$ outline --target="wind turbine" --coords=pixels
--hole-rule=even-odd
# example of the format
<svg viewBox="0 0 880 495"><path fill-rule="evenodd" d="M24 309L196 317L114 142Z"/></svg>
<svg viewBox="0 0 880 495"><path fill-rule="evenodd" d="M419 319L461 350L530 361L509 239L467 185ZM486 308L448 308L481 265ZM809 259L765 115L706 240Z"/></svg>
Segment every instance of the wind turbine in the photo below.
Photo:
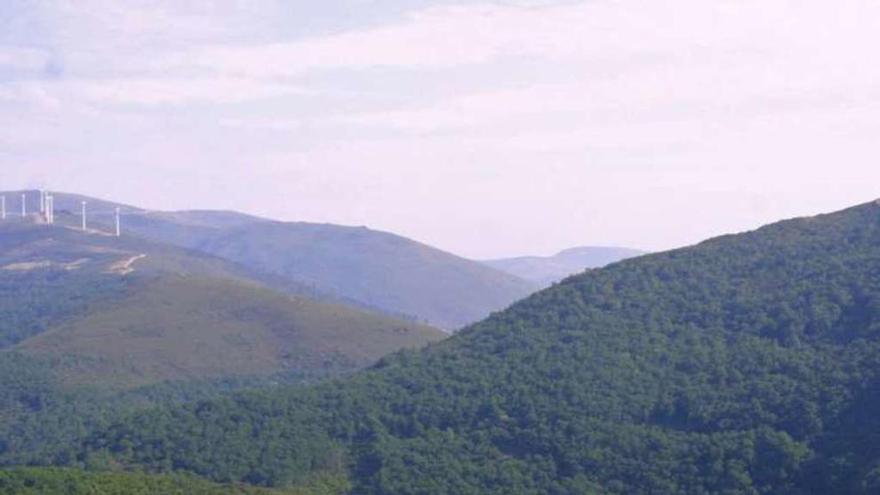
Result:
<svg viewBox="0 0 880 495"><path fill-rule="evenodd" d="M86 207L87 203L86 201L82 201L81 203L82 207L82 230L85 231L87 230L87 224Z"/></svg>
<svg viewBox="0 0 880 495"><path fill-rule="evenodd" d="M45 195L45 213L46 223L50 225L54 224L54 196L53 196L47 192Z"/></svg>

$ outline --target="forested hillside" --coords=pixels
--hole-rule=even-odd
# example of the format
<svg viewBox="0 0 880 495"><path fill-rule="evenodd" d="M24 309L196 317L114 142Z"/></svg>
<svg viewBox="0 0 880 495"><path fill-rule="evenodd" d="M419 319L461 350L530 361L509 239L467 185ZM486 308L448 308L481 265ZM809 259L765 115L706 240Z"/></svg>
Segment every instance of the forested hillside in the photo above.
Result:
<svg viewBox="0 0 880 495"><path fill-rule="evenodd" d="M106 464L189 471L223 482L238 480L285 487L323 472L349 475L356 494L816 494L875 494L880 486L880 203L871 203L830 215L787 221L744 234L714 239L690 248L638 258L572 278L423 351L399 353L356 377L316 386L258 391L135 414L108 427L79 433L81 447L39 458L73 466L105 458Z"/></svg>

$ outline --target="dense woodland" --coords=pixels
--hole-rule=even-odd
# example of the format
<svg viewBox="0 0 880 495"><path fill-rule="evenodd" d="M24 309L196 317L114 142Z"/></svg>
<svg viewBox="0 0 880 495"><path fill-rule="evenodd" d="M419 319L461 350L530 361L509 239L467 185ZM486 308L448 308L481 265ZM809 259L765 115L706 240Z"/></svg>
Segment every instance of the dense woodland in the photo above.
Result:
<svg viewBox="0 0 880 495"><path fill-rule="evenodd" d="M49 464L101 471L125 469L191 473L215 481L288 488L318 478L349 479L356 494L828 494L872 494L880 492L880 205L872 203L831 215L780 223L746 234L717 238L691 248L629 260L566 280L426 350L401 352L386 358L365 373L312 386L271 387L241 392L169 397L157 408L133 400L104 407L93 400L74 426L63 420L82 404L75 397L62 400L36 363L4 392L4 448L0 460L6 464ZM11 410L29 408L26 422Z"/></svg>
<svg viewBox="0 0 880 495"><path fill-rule="evenodd" d="M0 495L154 495L158 494L169 495L331 495L347 488L348 484L344 479L317 479L304 486L284 489L267 489L237 484L223 485L212 483L192 476L182 475L152 475L141 473L91 473L75 470L44 468L18 468L7 470L0 470Z"/></svg>

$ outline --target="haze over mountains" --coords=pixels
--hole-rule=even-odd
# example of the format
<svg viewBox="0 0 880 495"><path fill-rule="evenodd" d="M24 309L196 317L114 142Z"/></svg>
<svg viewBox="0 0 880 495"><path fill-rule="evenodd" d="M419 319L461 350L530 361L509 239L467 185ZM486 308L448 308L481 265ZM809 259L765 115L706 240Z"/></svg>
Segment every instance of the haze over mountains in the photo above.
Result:
<svg viewBox="0 0 880 495"><path fill-rule="evenodd" d="M191 472L218 481L283 487L302 486L318 478L338 481L335 493L380 494L707 494L816 495L834 493L869 495L880 491L880 219L880 201L832 214L784 221L746 233L715 238L689 248L638 257L572 277L423 350L395 354L351 378L307 387L273 388L117 415L113 420L71 429L55 419L77 405L63 405L34 378L19 373L0 399L23 408L21 397L36 397L47 405L29 422L0 423L11 440L0 454L4 464L44 464Z"/></svg>
<svg viewBox="0 0 880 495"><path fill-rule="evenodd" d="M121 207L125 233L192 249L227 259L262 274L275 277L274 285L285 290L284 284L294 284L326 297L407 318L415 319L448 330L455 330L503 308L539 288L537 284L478 263L393 234L360 227L274 221L233 212L203 211L155 212L66 193L55 193L57 210L78 214L82 201L87 201L94 224L112 225L115 207ZM29 191L30 212L39 208L37 191ZM11 206L17 204L20 191L5 193Z"/></svg>
<svg viewBox="0 0 880 495"><path fill-rule="evenodd" d="M564 250L552 256L528 256L489 260L483 261L487 265L537 284L542 287L546 287L571 275L577 274L587 269L599 268L621 260L645 254L645 252L633 249L617 247L603 247L583 246Z"/></svg>

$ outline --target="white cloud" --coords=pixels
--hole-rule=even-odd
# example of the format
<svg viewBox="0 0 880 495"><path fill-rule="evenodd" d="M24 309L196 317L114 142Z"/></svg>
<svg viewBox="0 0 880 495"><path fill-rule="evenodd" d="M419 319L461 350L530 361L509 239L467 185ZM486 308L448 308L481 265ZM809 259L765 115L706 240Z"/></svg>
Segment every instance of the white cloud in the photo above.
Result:
<svg viewBox="0 0 880 495"><path fill-rule="evenodd" d="M106 81L85 81L72 86L82 93L88 100L99 103L141 104L145 105L162 104L176 104L205 102L214 103L230 103L308 93L302 89L291 85L277 84L245 78L223 78L148 79L118 79Z"/></svg>
<svg viewBox="0 0 880 495"><path fill-rule="evenodd" d="M410 14L400 23L289 43L277 43L195 49L157 60L156 70L198 69L224 77L255 77L269 80L327 69L363 69L386 65L425 73L422 83L446 76L443 70L507 60L512 66L536 59L568 67L566 80L553 84L520 84L521 88L473 92L436 102L424 101L405 107L328 117L329 123L420 133L455 130L469 134L482 127L502 132L513 122L531 120L537 126L568 124L585 129L632 124L634 137L647 138L637 132L663 122L691 121L691 127L711 120L716 125L741 125L768 113L797 111L818 106L847 106L875 98L880 75L880 65L868 63L880 29L880 3L853 0L841 2L830 8L820 0L711 2L683 0L642 3L601 0L595 2L531 7L494 4L431 8ZM349 87L356 90L359 76L356 71L350 76ZM388 93L411 90L389 86Z"/></svg>
<svg viewBox="0 0 880 495"><path fill-rule="evenodd" d="M109 49L149 44L166 47L172 47L190 43L224 42L239 36L257 33L265 27L265 21L275 15L284 4L276 0L249 0L245 2L234 1L192 0L184 2L173 0L129 0L122 2L111 0L44 0L35 2L42 22L51 32L50 40L62 44L67 48Z"/></svg>
<svg viewBox="0 0 880 495"><path fill-rule="evenodd" d="M215 78L140 78L88 79L53 81L27 81L0 85L0 101L37 108L61 110L65 107L81 106L131 105L135 106L178 105L205 103L216 105L229 104L298 95L307 95L312 93L298 86L241 78Z"/></svg>
<svg viewBox="0 0 880 495"><path fill-rule="evenodd" d="M156 68L165 68L177 66L197 66L232 75L244 74L267 77L295 74L317 69L370 67L375 66L403 66L415 68L438 68L485 62L498 54L510 36L509 9L523 9L507 7L483 6L463 8L439 8L429 9L410 15L404 22L376 28L353 31L296 42L263 44L247 46L212 47L184 52L159 62Z"/></svg>
<svg viewBox="0 0 880 495"><path fill-rule="evenodd" d="M224 118L218 122L222 126L233 129L249 131L264 131L268 130L289 132L290 131L299 131L304 129L306 124L302 120L290 119L272 119L260 118L256 119L228 118Z"/></svg>
<svg viewBox="0 0 880 495"><path fill-rule="evenodd" d="M492 4L429 8L409 14L402 22L294 42L201 48L180 53L156 66L166 69L168 65L199 66L225 73L270 76L296 74L315 69L396 66L415 68L442 68L481 63L500 57L537 57L570 62L630 61L635 69L649 56L684 61L697 58L710 59L727 51L776 52L797 48L796 57L814 59L817 64L830 58L864 62L874 36L869 32L880 25L880 6L873 2L852 0L839 3L830 17L825 2L810 0L800 2L747 0L734 2L709 2L694 0L660 0L653 2L598 0L593 2L546 6L523 6ZM855 53L838 53L837 48L850 44L861 44Z"/></svg>
<svg viewBox="0 0 880 495"><path fill-rule="evenodd" d="M29 73L43 71L50 62L51 58L50 54L45 50L26 47L0 46L0 70L5 71L12 71Z"/></svg>

